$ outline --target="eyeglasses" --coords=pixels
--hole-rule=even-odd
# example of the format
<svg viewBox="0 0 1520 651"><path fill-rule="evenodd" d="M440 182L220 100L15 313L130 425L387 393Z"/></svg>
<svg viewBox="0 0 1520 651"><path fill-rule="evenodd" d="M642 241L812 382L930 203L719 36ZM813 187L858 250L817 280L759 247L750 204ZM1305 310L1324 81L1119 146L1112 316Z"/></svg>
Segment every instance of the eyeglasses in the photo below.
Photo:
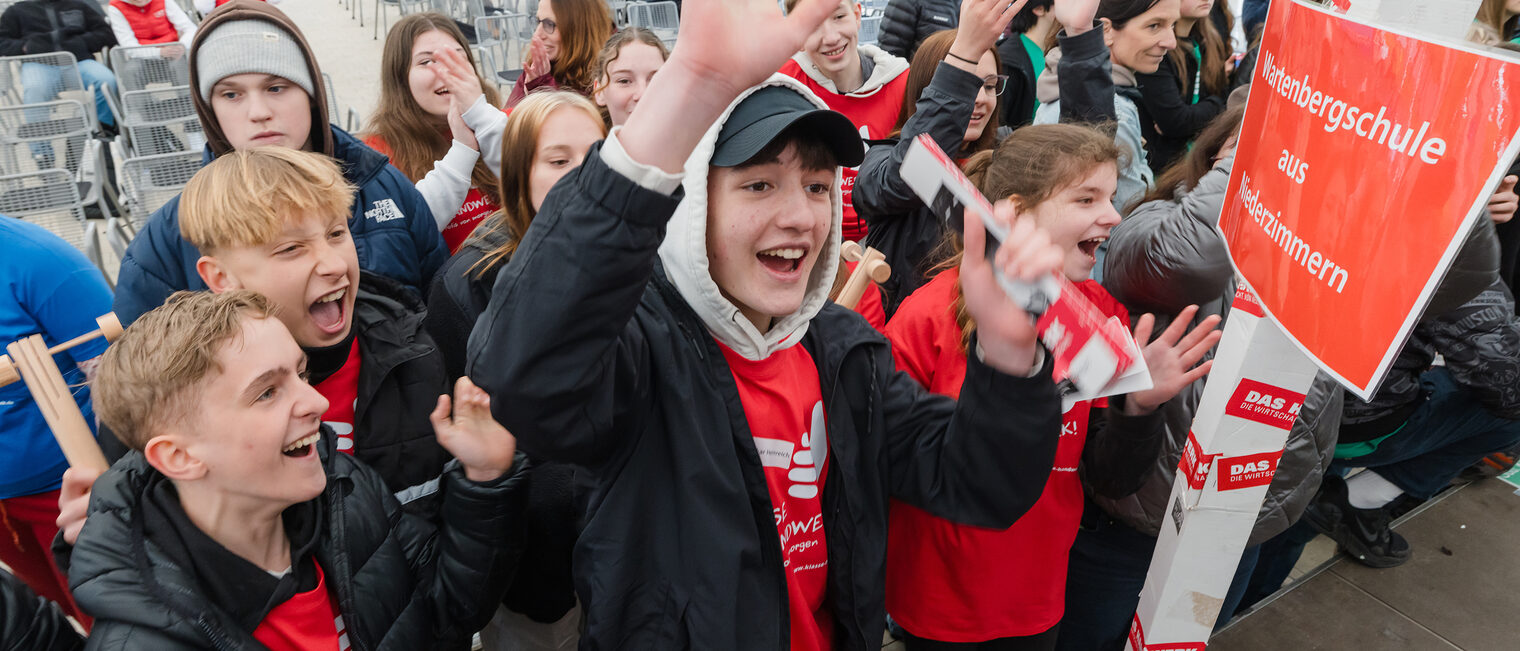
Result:
<svg viewBox="0 0 1520 651"><path fill-rule="evenodd" d="M554 34L557 28L557 22L551 19L540 19L534 18L535 28L541 27L546 35L550 35Z"/></svg>
<svg viewBox="0 0 1520 651"><path fill-rule="evenodd" d="M984 78L982 81L981 91L986 92L995 97L1002 95L1006 88L1009 79L1009 75L994 75Z"/></svg>

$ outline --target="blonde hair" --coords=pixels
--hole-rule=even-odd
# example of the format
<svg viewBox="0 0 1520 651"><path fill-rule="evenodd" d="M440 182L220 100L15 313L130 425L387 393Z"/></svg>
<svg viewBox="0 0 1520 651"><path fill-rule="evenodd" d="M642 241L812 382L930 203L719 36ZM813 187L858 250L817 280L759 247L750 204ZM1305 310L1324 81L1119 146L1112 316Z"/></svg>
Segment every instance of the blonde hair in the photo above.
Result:
<svg viewBox="0 0 1520 651"><path fill-rule="evenodd" d="M210 252L232 246L247 246L267 243L279 234L293 216L314 214L324 216L349 215L355 191L332 158L289 148L266 146L232 151L222 155L194 175L183 191L179 206L181 236L203 252Z"/></svg>
<svg viewBox="0 0 1520 651"><path fill-rule="evenodd" d="M501 159L500 195L503 199L500 211L492 215L480 229L480 233L504 230L509 239L486 254L470 271L481 277L509 259L536 216L536 211L532 205L531 174L538 147L539 136L544 124L553 113L563 108L582 111L600 126L602 136L607 135L607 128L596 105L581 94L564 90L532 92L513 109L503 133Z"/></svg>
<svg viewBox="0 0 1520 651"><path fill-rule="evenodd" d="M189 415L199 394L198 386L212 370L221 371L215 355L230 341L241 336L245 318L273 318L276 308L262 295L245 289L221 293L177 291L164 304L140 317L105 352L91 390L95 412L126 446L140 451L162 427L181 422Z"/></svg>

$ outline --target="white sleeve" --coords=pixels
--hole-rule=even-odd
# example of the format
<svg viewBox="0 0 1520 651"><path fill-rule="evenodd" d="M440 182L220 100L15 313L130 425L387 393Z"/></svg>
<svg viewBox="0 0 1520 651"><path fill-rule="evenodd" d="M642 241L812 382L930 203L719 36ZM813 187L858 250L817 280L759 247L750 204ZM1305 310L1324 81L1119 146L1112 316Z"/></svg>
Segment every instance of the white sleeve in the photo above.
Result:
<svg viewBox="0 0 1520 651"><path fill-rule="evenodd" d="M507 119L507 114L487 101L483 94L471 107L462 114L463 121L473 131L483 156L490 170L499 177L501 173L501 148L504 129Z"/></svg>
<svg viewBox="0 0 1520 651"><path fill-rule="evenodd" d="M138 46L139 42L129 23L124 15L116 7L108 5L106 9L106 17L115 36L118 47L131 47Z"/></svg>
<svg viewBox="0 0 1520 651"><path fill-rule="evenodd" d="M176 0L165 0L166 15L179 35L178 41L187 47L192 43L197 27Z"/></svg>
<svg viewBox="0 0 1520 651"><path fill-rule="evenodd" d="M632 159L624 149L617 137L622 127L615 127L605 140L599 153L604 163L614 171L628 178L644 188L669 196L680 186L684 178L684 174L671 174L656 166L640 163Z"/></svg>
<svg viewBox="0 0 1520 651"><path fill-rule="evenodd" d="M453 141L450 149L443 159L437 161L429 172L415 184L427 203L440 230L447 226L462 206L471 186L471 173L480 153L457 141Z"/></svg>
<svg viewBox="0 0 1520 651"><path fill-rule="evenodd" d="M216 8L215 0L194 0L194 8L203 16L208 14Z"/></svg>

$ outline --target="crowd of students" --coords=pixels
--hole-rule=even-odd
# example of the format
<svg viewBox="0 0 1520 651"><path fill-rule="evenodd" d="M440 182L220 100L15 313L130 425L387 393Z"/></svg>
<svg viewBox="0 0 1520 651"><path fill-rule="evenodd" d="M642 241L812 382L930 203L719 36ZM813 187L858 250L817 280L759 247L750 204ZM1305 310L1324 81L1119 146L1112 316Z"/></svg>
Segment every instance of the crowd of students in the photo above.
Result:
<svg viewBox="0 0 1520 651"><path fill-rule="evenodd" d="M506 98L478 72L465 34L445 15L414 12L391 27L382 53L380 105L359 135L331 126L319 67L301 30L269 2L229 0L191 26L135 35L186 42L195 106L207 139L206 166L142 228L123 258L115 294L82 255L39 227L0 216L0 235L19 253L0 260L0 342L40 332L51 346L93 329L95 317L112 310L128 327L117 342L84 344L56 357L113 465L105 472L67 465L24 387L0 386L0 558L26 586L0 572L0 645L9 648L196 649L468 649L475 633L485 649L871 649L890 625L909 649L1122 649L1236 282L1216 229L1247 94L1232 9L1210 0L892 0L887 15L921 17L878 47L859 43L861 6L841 0L686 0L675 49L644 29L617 29L603 0L541 0L523 74ZM1520 323L1514 300L1513 180L1494 196L1375 399L1365 403L1320 376L1293 428L1221 613L1220 622L1281 586L1307 535L1325 532L1364 564L1391 568L1412 553L1389 521L1488 456L1520 445ZM1131 325L1151 374L1152 389L1090 401L1064 400L1030 316L1000 289L993 271L1014 279L1060 274L1104 313ZM952 231L900 176L909 144L928 136L963 168L1011 232L991 258L978 219ZM893 275L852 309L834 303L846 240L881 250ZM112 19L160 1L117 0Z"/></svg>

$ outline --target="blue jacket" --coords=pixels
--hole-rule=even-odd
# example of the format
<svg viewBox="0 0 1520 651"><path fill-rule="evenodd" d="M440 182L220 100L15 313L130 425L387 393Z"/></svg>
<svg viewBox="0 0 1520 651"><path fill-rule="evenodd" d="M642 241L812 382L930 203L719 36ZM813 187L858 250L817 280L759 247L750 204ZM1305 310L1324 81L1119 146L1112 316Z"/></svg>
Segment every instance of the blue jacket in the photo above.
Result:
<svg viewBox="0 0 1520 651"><path fill-rule="evenodd" d="M406 176L389 164L389 159L337 127L332 125L334 159L338 161L347 180L358 188L349 224L361 269L397 280L421 295L436 271L448 259L448 251L425 200ZM159 209L130 245L120 267L114 310L125 326L147 311L161 305L173 291L206 289L194 266L202 254L179 234L178 196ZM213 157L208 148L205 159L208 164Z"/></svg>

